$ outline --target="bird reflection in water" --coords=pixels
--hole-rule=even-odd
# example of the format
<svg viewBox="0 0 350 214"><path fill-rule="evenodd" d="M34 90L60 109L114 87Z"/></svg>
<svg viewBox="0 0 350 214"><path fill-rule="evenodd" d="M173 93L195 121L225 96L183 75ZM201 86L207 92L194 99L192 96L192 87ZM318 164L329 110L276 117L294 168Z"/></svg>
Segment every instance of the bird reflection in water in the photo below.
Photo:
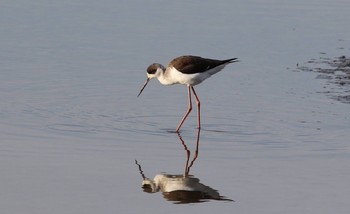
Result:
<svg viewBox="0 0 350 214"><path fill-rule="evenodd" d="M143 191L149 193L153 193L161 191L164 198L170 201L173 201L177 204L195 203L206 202L211 200L230 201L234 201L232 200L220 195L218 191L212 188L201 183L199 179L191 175L189 175L190 169L194 164L198 156L199 145L200 129L198 129L197 137L196 142L196 149L193 158L191 162L189 162L190 158L190 151L179 133L177 133L181 143L186 151L186 160L183 174L160 174L156 175L153 179L147 178L142 170L141 165L135 159L135 163L138 165L139 171L143 179L142 185Z"/></svg>

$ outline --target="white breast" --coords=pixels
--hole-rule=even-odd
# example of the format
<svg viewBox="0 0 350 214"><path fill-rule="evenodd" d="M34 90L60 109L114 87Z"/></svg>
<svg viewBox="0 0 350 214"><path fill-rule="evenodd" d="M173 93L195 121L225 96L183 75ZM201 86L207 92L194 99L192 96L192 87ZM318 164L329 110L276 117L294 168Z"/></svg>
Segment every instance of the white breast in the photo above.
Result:
<svg viewBox="0 0 350 214"><path fill-rule="evenodd" d="M172 67L168 67L164 73L164 75L162 75L158 78L161 83L165 85L178 84L182 84L194 86L202 82L209 77L223 69L226 65L221 65L219 66L214 68L206 71L202 73L189 74L185 74L178 71L176 68Z"/></svg>

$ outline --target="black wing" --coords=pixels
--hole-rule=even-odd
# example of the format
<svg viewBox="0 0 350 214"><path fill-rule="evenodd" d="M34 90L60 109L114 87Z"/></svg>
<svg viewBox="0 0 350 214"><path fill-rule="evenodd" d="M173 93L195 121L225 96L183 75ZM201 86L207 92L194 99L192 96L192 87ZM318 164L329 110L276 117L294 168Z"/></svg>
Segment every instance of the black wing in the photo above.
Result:
<svg viewBox="0 0 350 214"><path fill-rule="evenodd" d="M169 65L174 67L179 71L182 73L188 74L201 73L223 64L229 63L233 63L238 58L233 58L225 60L220 60L203 58L198 56L181 56L171 61Z"/></svg>

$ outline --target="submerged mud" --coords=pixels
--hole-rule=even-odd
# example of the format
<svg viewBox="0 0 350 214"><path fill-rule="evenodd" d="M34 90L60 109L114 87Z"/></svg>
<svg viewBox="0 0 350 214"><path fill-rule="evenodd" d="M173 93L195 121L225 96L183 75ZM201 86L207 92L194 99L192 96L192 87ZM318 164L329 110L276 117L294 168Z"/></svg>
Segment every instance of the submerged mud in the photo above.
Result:
<svg viewBox="0 0 350 214"><path fill-rule="evenodd" d="M301 66L297 64L297 71L309 71L318 73L316 79L327 79L326 84L324 87L325 91L322 91L322 93L326 93L331 98L344 103L350 103L350 57L344 56L332 58L325 57L321 57L318 59L311 59L305 63ZM325 55L325 52L320 54Z"/></svg>

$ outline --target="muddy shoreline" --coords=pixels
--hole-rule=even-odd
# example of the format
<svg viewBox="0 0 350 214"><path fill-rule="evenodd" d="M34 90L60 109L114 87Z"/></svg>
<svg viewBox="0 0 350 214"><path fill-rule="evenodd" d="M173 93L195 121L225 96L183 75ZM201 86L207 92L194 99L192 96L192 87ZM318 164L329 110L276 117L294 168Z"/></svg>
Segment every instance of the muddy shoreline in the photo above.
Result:
<svg viewBox="0 0 350 214"><path fill-rule="evenodd" d="M326 89L320 93L326 94L331 98L340 102L345 103L350 103L350 57L342 55L344 56L332 58L322 56L317 59L311 59L302 65L297 64L297 68L296 71L316 72L317 74L316 79L325 79L327 83L323 88ZM325 53L320 53L321 55L325 55Z"/></svg>

